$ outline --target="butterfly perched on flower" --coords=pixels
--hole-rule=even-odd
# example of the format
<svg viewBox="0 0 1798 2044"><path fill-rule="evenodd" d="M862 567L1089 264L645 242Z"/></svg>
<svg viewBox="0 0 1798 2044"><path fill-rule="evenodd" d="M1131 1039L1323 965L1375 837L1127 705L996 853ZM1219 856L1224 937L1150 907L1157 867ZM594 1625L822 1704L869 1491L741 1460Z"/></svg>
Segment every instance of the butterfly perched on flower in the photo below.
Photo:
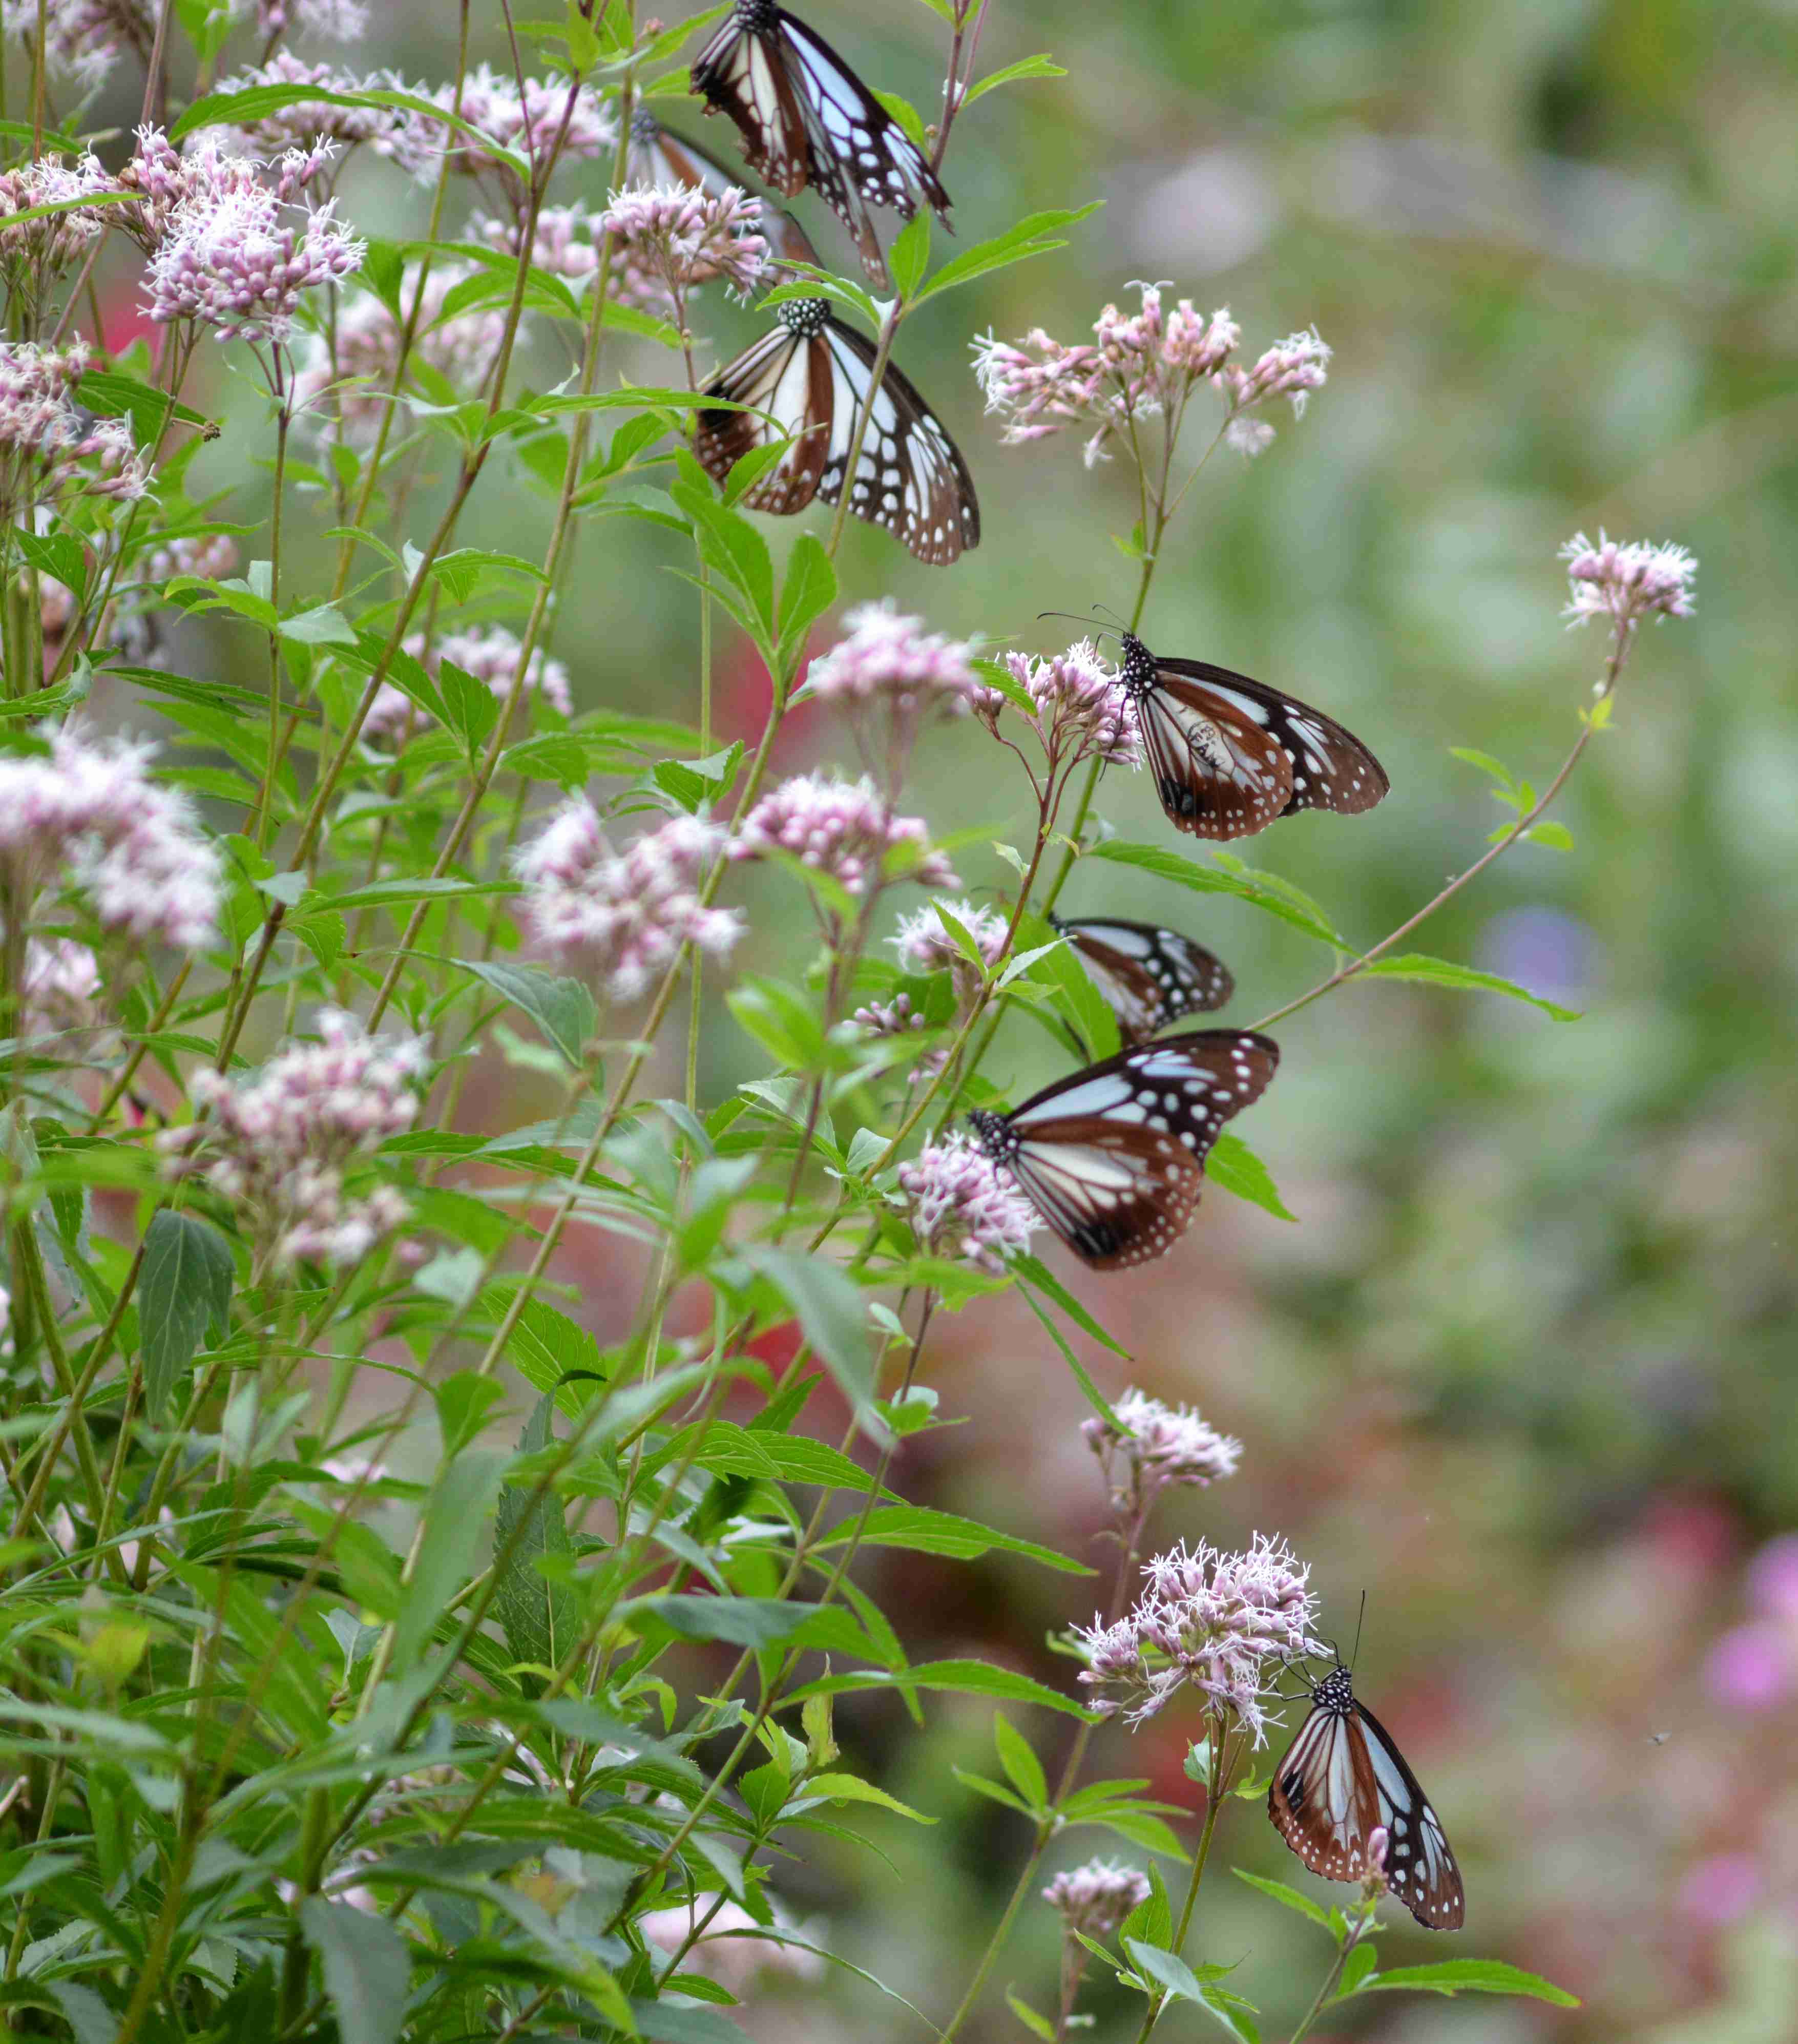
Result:
<svg viewBox="0 0 1798 2044"><path fill-rule="evenodd" d="M745 453L786 438L788 450L741 499L747 507L785 516L801 510L816 498L835 504L843 490L857 413L869 406L876 351L866 338L836 319L824 298L787 300L776 308L777 325L720 371L703 394L754 410L699 409L694 452L709 473L722 482ZM928 564L947 565L979 542L981 520L973 480L959 450L908 378L889 361L873 402L849 494L849 508L858 517L885 528Z"/></svg>
<svg viewBox="0 0 1798 2044"><path fill-rule="evenodd" d="M626 178L630 185L664 188L674 185L719 198L729 190L745 189L745 179L700 145L663 126L647 108L639 107L632 117ZM763 200L763 224L770 247L778 263L818 265L818 252L793 216ZM694 273L693 282L706 282L705 274Z"/></svg>
<svg viewBox="0 0 1798 2044"><path fill-rule="evenodd" d="M805 24L770 0L740 0L692 65L690 86L708 102L707 112L724 112L740 131L750 167L789 198L812 185L843 221L855 243L865 272L878 289L890 289L890 279L870 211L874 207L893 209L908 220L927 202L947 223L951 201L925 156L830 45Z"/></svg>
<svg viewBox="0 0 1798 2044"><path fill-rule="evenodd" d="M1055 1082L1008 1114L977 1110L970 1117L977 1140L991 1159L1007 1170L1060 1239L1095 1269L1125 1268L1152 1260L1167 1252L1189 1224L1202 1185L1205 1160L1226 1121L1258 1099L1274 1076L1278 1047L1265 1035L1211 1029L1128 1050Z"/></svg>
<svg viewBox="0 0 1798 2044"><path fill-rule="evenodd" d="M1252 679L1203 661L1157 657L1133 633L1124 632L1120 683L1136 705L1146 759L1165 811L1178 828L1202 838L1229 840L1254 834L1283 815L1308 808L1358 813L1373 808L1389 790L1389 778L1372 753L1346 729L1320 711Z"/></svg>
<svg viewBox="0 0 1798 2044"><path fill-rule="evenodd" d="M1051 925L1065 936L1116 1019L1125 1045L1139 1043L1185 1015L1222 1008L1234 992L1233 978L1221 960L1190 939L1166 927L1117 917L1066 918L1050 916Z"/></svg>
<svg viewBox="0 0 1798 2044"><path fill-rule="evenodd" d="M1313 1708L1275 1772L1269 1790L1269 1815L1290 1849L1314 1872L1327 1879L1358 1882L1368 1873L1370 1838L1377 1827L1387 1832L1383 1873L1389 1889L1427 1929L1454 1930L1464 1922L1465 1896L1460 1872L1439 1819L1390 1735L1353 1693L1350 1671L1339 1662L1311 1689Z"/></svg>

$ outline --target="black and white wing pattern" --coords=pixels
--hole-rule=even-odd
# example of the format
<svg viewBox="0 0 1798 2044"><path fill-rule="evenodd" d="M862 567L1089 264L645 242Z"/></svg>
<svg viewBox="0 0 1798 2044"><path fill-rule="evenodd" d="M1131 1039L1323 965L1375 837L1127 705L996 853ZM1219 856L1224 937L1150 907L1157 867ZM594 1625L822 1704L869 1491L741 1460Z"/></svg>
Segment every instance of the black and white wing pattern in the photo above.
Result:
<svg viewBox="0 0 1798 2044"><path fill-rule="evenodd" d="M1188 1013L1214 1011L1227 1002L1234 989L1233 977L1219 959L1193 940L1168 928L1122 918L1051 918L1053 927L1067 936L1080 962L1117 1018L1126 1044L1139 1043Z"/></svg>
<svg viewBox="0 0 1798 2044"><path fill-rule="evenodd" d="M1343 727L1312 707L1245 676L1204 662L1156 657L1132 634L1124 636L1120 682L1136 704L1148 766L1166 813L1178 828L1200 837L1225 840L1256 833L1281 816L1308 808L1356 814L1373 807L1389 790L1388 778L1373 754Z"/></svg>
<svg viewBox="0 0 1798 2044"><path fill-rule="evenodd" d="M1131 1267L1165 1254L1189 1225L1203 1181L1204 1161L1225 1122L1260 1097L1277 1067L1278 1047L1265 1035L1214 1029L1127 1051L1055 1083L1005 1116L980 1110L970 1116L977 1140L989 1158L1006 1170L1062 1240L1096 1270Z"/></svg>
<svg viewBox="0 0 1798 2044"><path fill-rule="evenodd" d="M630 146L627 159L627 182L632 185L684 187L719 197L728 190L747 189L745 177L698 144L663 126L647 108L640 107L632 117ZM763 200L763 226L771 248L780 263L818 263L817 252L792 215ZM708 281L705 273L699 273L694 281Z"/></svg>
<svg viewBox="0 0 1798 2044"><path fill-rule="evenodd" d="M1349 1671L1339 1665L1312 1688L1312 1708L1274 1776L1269 1793L1269 1815L1289 1847L1312 1870L1327 1879L1358 1882L1367 1873L1369 1839L1377 1827L1388 1833L1384 1875L1390 1891L1425 1928L1458 1930L1465 1920L1465 1896L1462 1878L1443 1827L1410 1768L1377 1719L1354 1697Z"/></svg>
<svg viewBox="0 0 1798 2044"><path fill-rule="evenodd" d="M828 43L801 21L770 0L740 0L691 67L691 87L707 100L707 112L724 112L740 130L749 165L789 198L812 184L854 236L865 271L878 288L889 289L890 280L869 209L891 208L909 220L927 202L947 222L949 198L923 153Z"/></svg>
<svg viewBox="0 0 1798 2044"><path fill-rule="evenodd" d="M697 416L694 452L709 472L721 481L751 448L787 438L790 451L741 500L749 507L782 515L800 511L816 497L834 504L843 491L856 414L868 402L876 351L865 338L835 319L825 299L788 300L776 309L780 325L731 363L708 386L707 394L772 413L772 421L751 413L701 409ZM959 449L909 379L889 362L874 402L849 494L849 509L863 521L884 527L927 564L947 565L979 542L981 520L973 481Z"/></svg>

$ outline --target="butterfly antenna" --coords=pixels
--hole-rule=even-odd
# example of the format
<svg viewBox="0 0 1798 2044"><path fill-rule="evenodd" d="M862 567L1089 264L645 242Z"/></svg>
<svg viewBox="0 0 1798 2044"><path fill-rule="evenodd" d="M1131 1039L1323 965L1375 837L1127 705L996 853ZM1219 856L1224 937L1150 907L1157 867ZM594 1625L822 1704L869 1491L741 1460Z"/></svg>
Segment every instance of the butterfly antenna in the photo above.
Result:
<svg viewBox="0 0 1798 2044"><path fill-rule="evenodd" d="M1366 1600L1366 1593L1364 1588L1362 1593L1356 1632L1349 1664L1351 1673L1358 1653L1358 1644L1365 1616Z"/></svg>
<svg viewBox="0 0 1798 2044"><path fill-rule="evenodd" d="M1101 634L1122 635L1124 628L1121 625L1102 624L1095 626L1089 617L1055 611L1046 611L1037 614L1039 620L1055 617L1082 624L1089 630Z"/></svg>
<svg viewBox="0 0 1798 2044"><path fill-rule="evenodd" d="M1093 607L1095 611L1105 611L1115 620L1120 631L1128 632L1129 628L1124 624L1120 617L1107 605L1096 604Z"/></svg>

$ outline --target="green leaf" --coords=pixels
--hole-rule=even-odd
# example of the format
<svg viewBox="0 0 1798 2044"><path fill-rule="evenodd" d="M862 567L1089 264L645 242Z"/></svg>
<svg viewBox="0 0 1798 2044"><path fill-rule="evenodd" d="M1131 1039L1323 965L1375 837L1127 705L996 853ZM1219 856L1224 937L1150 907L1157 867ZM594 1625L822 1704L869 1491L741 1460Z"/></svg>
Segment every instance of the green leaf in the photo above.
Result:
<svg viewBox="0 0 1798 2044"><path fill-rule="evenodd" d="M934 1825L937 1820L909 1807L881 1788L856 1777L843 1773L827 1773L811 1776L801 1785L801 1794L805 1799L820 1798L833 1802L863 1803L887 1809L920 1824Z"/></svg>
<svg viewBox="0 0 1798 2044"><path fill-rule="evenodd" d="M1084 855L1132 866L1197 892L1227 894L1245 901L1339 951L1350 948L1337 934L1320 907L1278 877L1256 872L1232 858L1227 865L1205 866L1162 847L1112 840L1089 847Z"/></svg>
<svg viewBox="0 0 1798 2044"><path fill-rule="evenodd" d="M1500 993L1531 1005L1559 1022L1581 1020L1579 1012L1558 1005L1499 975L1427 955L1413 954L1379 959L1363 969L1366 974L1466 990Z"/></svg>
<svg viewBox="0 0 1798 2044"><path fill-rule="evenodd" d="M1043 1767L1028 1742L1001 1712L995 1712L993 1725L996 1748L1004 1771L1033 1812L1047 1808L1049 1788Z"/></svg>
<svg viewBox="0 0 1798 2044"><path fill-rule="evenodd" d="M847 1398L859 1424L872 1434L885 1434L870 1403L874 1385L874 1350L860 1289L837 1265L823 1258L802 1256L763 1244L746 1245L742 1254L791 1305L806 1339Z"/></svg>
<svg viewBox="0 0 1798 2044"><path fill-rule="evenodd" d="M310 645L354 646L358 643L355 630L336 605L327 602L282 619L277 628L278 636L294 643Z"/></svg>
<svg viewBox="0 0 1798 2044"><path fill-rule="evenodd" d="M888 259L893 287L902 302L912 299L928 266L931 243L931 209L921 206L892 243Z"/></svg>
<svg viewBox="0 0 1798 2044"><path fill-rule="evenodd" d="M508 1457L500 1452L470 1450L455 1457L444 1470L422 1508L423 1539L409 1581L405 1585L397 1625L394 1654L396 1672L408 1673L429 1643L434 1628L471 1574L473 1558L485 1535L486 1516L498 1490Z"/></svg>
<svg viewBox="0 0 1798 2044"><path fill-rule="evenodd" d="M1034 1704L1085 1719L1089 1716L1080 1703L1028 1677L973 1659L952 1659L917 1665L892 1674L863 1672L824 1677L789 1694L788 1704L814 1695L833 1694L874 1688L898 1688L905 1691L924 1690L987 1696Z"/></svg>
<svg viewBox="0 0 1798 2044"><path fill-rule="evenodd" d="M1020 1999L1012 1988L1005 1989L1005 2000L1012 2011L1031 2033L1043 2041L1043 2044L1056 2044L1057 2031L1049 2019L1039 2013Z"/></svg>
<svg viewBox="0 0 1798 2044"><path fill-rule="evenodd" d="M993 1550L1020 1554L1065 1573L1093 1573L1089 1567L1050 1548L998 1531L970 1519L928 1508L901 1504L875 1510L869 1515L860 1537L860 1545L889 1546L971 1561ZM843 1544L855 1538L853 1527L847 1527L816 1544L821 1550Z"/></svg>
<svg viewBox="0 0 1798 2044"><path fill-rule="evenodd" d="M963 110L988 92L1007 83L1033 79L1066 76L1066 71L1046 54L1037 54L1018 60L981 79L967 91L961 102Z"/></svg>
<svg viewBox="0 0 1798 2044"><path fill-rule="evenodd" d="M815 534L804 532L796 540L788 564L780 601L778 655L783 673L793 667L811 626L836 602L839 587L834 567L823 544Z"/></svg>
<svg viewBox="0 0 1798 2044"><path fill-rule="evenodd" d="M447 658L440 661L436 678L449 728L461 738L466 755L473 763L498 722L501 706L500 698L483 682Z"/></svg>
<svg viewBox="0 0 1798 2044"><path fill-rule="evenodd" d="M1125 1934L1121 1942L1138 1969L1158 1984L1167 1996L1192 2003L1208 2011L1224 2028L1245 2044L1258 2044L1258 2033L1240 1998L1224 1996L1201 1982L1176 1954Z"/></svg>
<svg viewBox="0 0 1798 2044"><path fill-rule="evenodd" d="M1096 213L1102 202L1094 202L1078 209L1049 210L1030 215L1001 235L970 247L939 269L919 294L916 303L991 271L1066 245L1061 232Z"/></svg>
<svg viewBox="0 0 1798 2044"><path fill-rule="evenodd" d="M1163 1947L1173 1935L1173 1915L1164 1884L1158 1869L1151 1865L1148 1871L1151 1894L1133 1909L1119 1927L1120 1942L1139 1937L1151 1945Z"/></svg>
<svg viewBox="0 0 1798 2044"><path fill-rule="evenodd" d="M146 1411L153 1424L163 1417L179 1373L189 1365L210 1325L215 1342L225 1337L236 1270L229 1247L217 1229L199 1217L164 1208L153 1216L146 1235L144 1258L137 1293Z"/></svg>
<svg viewBox="0 0 1798 2044"><path fill-rule="evenodd" d="M1458 1959L1393 1969L1373 1974L1364 1983L1363 1989L1404 1989L1432 1992L1451 1996L1460 1992L1479 1992L1527 1996L1569 2008L1581 2006L1579 1998L1537 1975L1500 1960Z"/></svg>
<svg viewBox="0 0 1798 2044"><path fill-rule="evenodd" d="M683 1638L718 1641L754 1650L778 1643L868 1655L869 1643L851 1615L839 1606L809 1604L774 1597L725 1597L689 1594L646 1596L620 1607L623 1616L639 1610L656 1618Z"/></svg>
<svg viewBox="0 0 1798 2044"><path fill-rule="evenodd" d="M1088 1400L1101 1416L1120 1432L1128 1431L1121 1424L1046 1308L1039 1302L1032 1285L1027 1282L1020 1288L1027 1304L1050 1335Z"/></svg>
<svg viewBox="0 0 1798 2044"><path fill-rule="evenodd" d="M597 1032L597 1012L593 993L578 980L551 974L540 969L470 959L451 961L473 974L536 1021L545 1036L574 1070L582 1069L584 1049Z"/></svg>
<svg viewBox="0 0 1798 2044"><path fill-rule="evenodd" d="M1283 1204L1266 1166L1242 1139L1226 1130L1218 1135L1205 1164L1207 1176L1226 1191L1259 1206L1283 1221L1293 1222L1297 1219Z"/></svg>
<svg viewBox="0 0 1798 2044"><path fill-rule="evenodd" d="M1327 1930L1331 1928L1330 1914L1321 1906L1286 1884L1253 1874L1239 1868L1232 1868L1231 1872L1241 1881Z"/></svg>
<svg viewBox="0 0 1798 2044"><path fill-rule="evenodd" d="M561 1503L552 1489L537 1497L524 1487L507 1484L501 1487L496 1512L495 1554L505 1556L496 1588L497 1613L513 1659L544 1667L559 1668L574 1642L579 1622L580 1601L569 1585L549 1581L535 1564L544 1557L568 1554L572 1550ZM520 1453L535 1454L552 1445L552 1398L546 1394L538 1403L519 1440ZM540 1677L528 1677L533 1688L540 1685Z"/></svg>
<svg viewBox="0 0 1798 2044"><path fill-rule="evenodd" d="M343 2044L395 2044L400 2036L409 1991L409 1960L405 1941L388 1919L314 1896L302 1903L299 1913L305 1939L321 1960L327 1996L332 2005Z"/></svg>

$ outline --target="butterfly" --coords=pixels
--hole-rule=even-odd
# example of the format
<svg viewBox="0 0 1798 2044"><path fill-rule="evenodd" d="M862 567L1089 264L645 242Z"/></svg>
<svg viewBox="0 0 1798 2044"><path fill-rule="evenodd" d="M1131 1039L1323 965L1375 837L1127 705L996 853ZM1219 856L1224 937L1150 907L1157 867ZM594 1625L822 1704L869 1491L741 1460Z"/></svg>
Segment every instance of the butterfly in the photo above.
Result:
<svg viewBox="0 0 1798 2044"><path fill-rule="evenodd" d="M1158 659L1132 633L1123 633L1120 683L1136 704L1148 765L1166 813L1178 828L1203 838L1230 840L1256 833L1282 815L1308 808L1358 813L1373 807L1389 790L1389 779L1373 754L1346 729L1319 711L1239 674L1197 660Z"/></svg>
<svg viewBox="0 0 1798 2044"><path fill-rule="evenodd" d="M630 184L663 187L675 186L719 197L728 190L745 189L745 179L703 148L664 127L647 108L640 107L632 115L626 179ZM764 202L763 221L770 248L780 263L818 265L818 253L797 221L790 214ZM706 272L697 271L694 282L708 281Z"/></svg>
<svg viewBox="0 0 1798 2044"><path fill-rule="evenodd" d="M1339 1663L1312 1689L1312 1708L1273 1777L1268 1804L1270 1818L1289 1847L1310 1869L1328 1879L1354 1882L1366 1874L1369 1835L1379 1826L1389 1833L1384 1873L1389 1889L1427 1929L1454 1930L1465 1921L1462 1879L1441 1823L1411 1769L1381 1725L1353 1695L1350 1671Z"/></svg>
<svg viewBox="0 0 1798 2044"><path fill-rule="evenodd" d="M1187 1013L1217 1009L1228 1001L1235 988L1231 974L1216 956L1183 935L1166 928L1121 918L1061 918L1051 916L1051 926L1067 937L1081 963L1117 1018L1125 1044L1138 1044Z"/></svg>
<svg viewBox="0 0 1798 2044"><path fill-rule="evenodd" d="M869 279L882 291L890 288L889 276L870 213L870 206L892 208L909 220L927 201L947 224L949 198L924 154L831 47L812 29L770 0L740 0L690 69L690 86L708 101L707 113L725 112L741 133L749 165L788 198L812 184L848 229Z"/></svg>
<svg viewBox="0 0 1798 2044"><path fill-rule="evenodd" d="M977 1110L970 1117L978 1143L990 1159L1008 1172L1056 1235L1095 1269L1128 1268L1164 1254L1185 1230L1200 1195L1204 1161L1226 1121L1258 1098L1275 1074L1278 1047L1262 1035L1212 1029L1124 1051L1049 1086L1008 1114Z"/></svg>
<svg viewBox="0 0 1798 2044"><path fill-rule="evenodd" d="M694 452L709 473L721 482L750 450L787 439L787 451L740 500L748 507L781 515L799 512L816 497L834 504L842 494L857 413L868 405L875 350L865 338L835 319L826 299L787 300L775 309L778 325L718 373L703 394L756 410L699 409ZM889 530L921 561L946 566L980 540L980 515L973 481L960 451L909 379L889 362L873 403L848 499L855 516Z"/></svg>

